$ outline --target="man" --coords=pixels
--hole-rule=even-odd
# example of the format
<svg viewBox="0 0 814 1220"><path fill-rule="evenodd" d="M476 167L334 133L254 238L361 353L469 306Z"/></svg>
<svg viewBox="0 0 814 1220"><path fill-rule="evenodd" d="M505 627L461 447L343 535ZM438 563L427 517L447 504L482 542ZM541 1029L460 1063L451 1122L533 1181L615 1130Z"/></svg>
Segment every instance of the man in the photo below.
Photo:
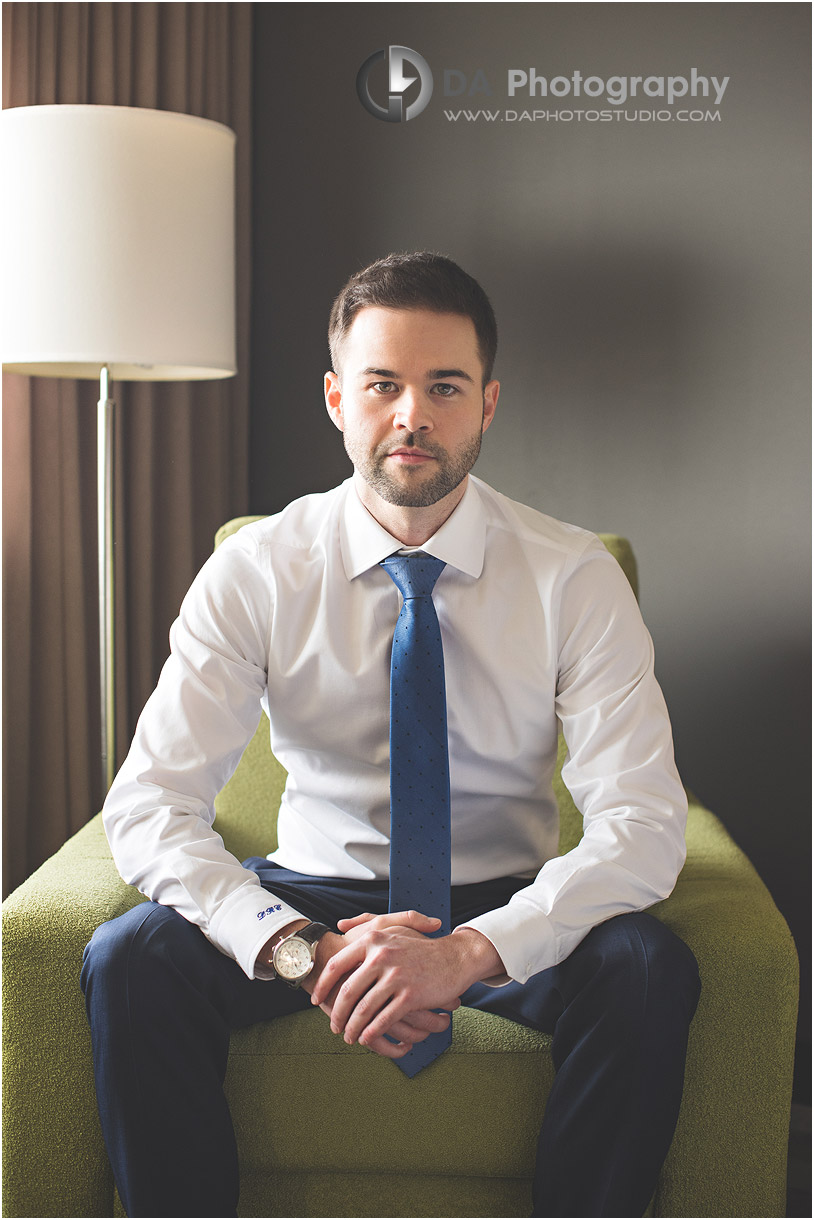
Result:
<svg viewBox="0 0 814 1220"><path fill-rule="evenodd" d="M210 558L190 590L171 635L172 652L105 806L106 829L122 876L152 899L96 931L82 973L92 1030L100 1115L117 1182L129 1215L235 1215L237 1196L236 1146L222 1087L230 1029L319 1003L337 1035L365 1045L413 1075L449 1042L450 1013L462 1002L551 1033L557 1077L546 1107L534 1184L534 1215L635 1216L645 1210L671 1139L680 1103L687 1032L698 997L697 968L688 948L643 909L670 893L684 858L685 798L674 766L669 722L653 672L652 646L623 573L595 537L509 501L469 474L498 403L495 318L482 288L453 262L431 254L384 258L350 279L333 306L324 400L355 468L352 480L239 532ZM272 748L289 773L273 856L237 862L212 828L213 802L258 723L261 705L270 713ZM561 859L552 784L558 723L570 748L563 774L586 821L582 843ZM434 756L425 768L414 739ZM428 588L408 583L431 570ZM426 729L425 702L439 723Z"/></svg>

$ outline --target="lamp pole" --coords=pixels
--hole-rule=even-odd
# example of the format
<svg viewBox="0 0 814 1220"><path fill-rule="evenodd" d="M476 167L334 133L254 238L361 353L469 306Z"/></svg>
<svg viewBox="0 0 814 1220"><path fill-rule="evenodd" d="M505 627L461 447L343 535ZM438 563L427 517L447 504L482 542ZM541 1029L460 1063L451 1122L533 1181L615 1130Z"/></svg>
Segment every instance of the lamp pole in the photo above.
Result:
<svg viewBox="0 0 814 1220"><path fill-rule="evenodd" d="M97 408L97 498L99 589L99 620L102 793L106 794L112 784L116 768L115 598L114 563L114 472L115 404L109 396L109 367L104 365L100 374L100 393Z"/></svg>

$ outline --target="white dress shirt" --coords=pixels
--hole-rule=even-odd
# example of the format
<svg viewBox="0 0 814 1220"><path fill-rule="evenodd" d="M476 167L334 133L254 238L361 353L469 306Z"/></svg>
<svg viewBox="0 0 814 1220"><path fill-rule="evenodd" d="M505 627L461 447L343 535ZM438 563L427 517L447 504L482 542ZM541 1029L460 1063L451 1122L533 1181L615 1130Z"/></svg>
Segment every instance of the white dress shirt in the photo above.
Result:
<svg viewBox="0 0 814 1220"><path fill-rule="evenodd" d="M471 475L459 506L422 549L446 562L433 592L445 654L450 758L453 885L515 875L529 880L507 904L470 922L494 944L511 978L522 981L565 958L593 926L620 912L642 909L670 894L684 859L685 796L675 768L669 719L653 670L653 648L628 581L596 536L514 503ZM217 948L237 961L249 977L268 977L255 958L274 931L301 915L261 888L257 877L227 852L213 825L214 798L231 775L265 708L270 718L272 751L289 773L278 821L278 848L270 857L291 870L330 878L387 879L389 851L389 674L391 643L402 595L378 562L402 546L365 510L350 479L332 491L301 498L277 515L246 526L220 546L196 577L170 633L171 654L138 723L131 749L106 801L103 819L123 879L198 925ZM563 776L584 819L585 835L576 848L558 858L558 811L552 788L559 722L569 748Z"/></svg>

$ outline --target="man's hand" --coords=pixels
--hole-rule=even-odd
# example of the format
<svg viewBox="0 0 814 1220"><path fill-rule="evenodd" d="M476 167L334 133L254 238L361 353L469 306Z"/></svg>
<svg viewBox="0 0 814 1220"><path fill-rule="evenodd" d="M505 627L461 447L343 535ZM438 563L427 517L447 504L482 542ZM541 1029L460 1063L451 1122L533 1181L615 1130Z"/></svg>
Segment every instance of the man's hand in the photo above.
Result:
<svg viewBox="0 0 814 1220"><path fill-rule="evenodd" d="M332 1031L343 1034L347 1043L359 1042L390 1058L398 1058L406 1054L415 1040L408 1041L403 1031L404 1024L412 1025L419 1015L425 1023L434 1008L443 1008L450 1012L460 1005L460 996L474 981L503 973L503 965L491 942L475 930L465 928L439 939L430 939L419 930L424 917L412 911L395 916L360 916L337 925L345 932L345 946L331 955L311 988L313 1004L330 1005ZM400 1038L400 1046L390 1043L383 1035ZM437 920L426 931L437 930ZM448 1017L443 1017L444 1024L434 1028L445 1028Z"/></svg>
<svg viewBox="0 0 814 1220"><path fill-rule="evenodd" d="M340 920L338 926L346 935L327 933L317 943L314 969L302 984L303 990L313 993L327 963L351 941L360 936L366 931L398 926L418 937L437 931L441 921L414 911L407 911L375 916L368 913L346 920ZM451 1018L448 1014L426 1010L406 1013L401 1020L394 1022L387 1031L389 1038L383 1036L373 1037L365 1044L371 1049L385 1057L394 1058L405 1054L417 1043L422 1041L431 1033L440 1032L447 1027ZM314 1000L331 1019L339 982L321 999ZM340 1032L335 1026L332 1018L332 1030ZM457 1000L451 1007L459 1006ZM397 1039L395 1043L388 1038Z"/></svg>

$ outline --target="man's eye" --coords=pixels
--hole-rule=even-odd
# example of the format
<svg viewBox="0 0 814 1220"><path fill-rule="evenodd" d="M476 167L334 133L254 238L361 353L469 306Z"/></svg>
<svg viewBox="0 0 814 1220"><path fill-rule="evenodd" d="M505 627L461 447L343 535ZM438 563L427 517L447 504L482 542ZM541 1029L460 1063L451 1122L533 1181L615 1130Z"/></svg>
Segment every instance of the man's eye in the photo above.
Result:
<svg viewBox="0 0 814 1220"><path fill-rule="evenodd" d="M391 393L395 388L395 384L390 381L383 381L374 383L372 388L378 393L386 394L387 393Z"/></svg>
<svg viewBox="0 0 814 1220"><path fill-rule="evenodd" d="M444 397L453 397L457 392L457 387L447 383L439 383L432 388L437 395Z"/></svg>

